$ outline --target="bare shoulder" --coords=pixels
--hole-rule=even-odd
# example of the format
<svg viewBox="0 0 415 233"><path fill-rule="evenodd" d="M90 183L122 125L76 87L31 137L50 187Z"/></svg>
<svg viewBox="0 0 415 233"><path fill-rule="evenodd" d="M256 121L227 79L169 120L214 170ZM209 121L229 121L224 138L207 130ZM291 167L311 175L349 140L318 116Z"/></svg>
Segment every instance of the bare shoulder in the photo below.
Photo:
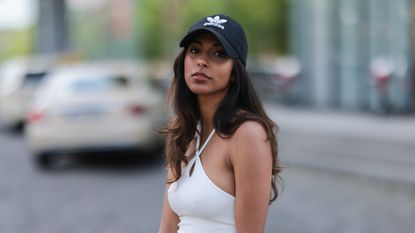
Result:
<svg viewBox="0 0 415 233"><path fill-rule="evenodd" d="M242 123L236 131L235 130L234 137L234 142L238 143L249 142L251 143L256 142L263 141L267 139L267 135L265 130L263 126L259 123L254 121L247 121L243 123Z"/></svg>
<svg viewBox="0 0 415 233"><path fill-rule="evenodd" d="M231 144L231 158L232 160L236 159L251 158L265 157L266 159L271 158L269 155L271 153L269 140L267 140L267 134L264 128L260 123L253 121L247 121L240 125L241 126L237 129L232 137Z"/></svg>
<svg viewBox="0 0 415 233"><path fill-rule="evenodd" d="M247 121L240 125L240 126L235 132L232 138L230 153L230 161L235 172L235 174L256 173L264 173L269 174L272 162L272 153L270 141L267 138L267 134L264 128L260 123L253 121Z"/></svg>

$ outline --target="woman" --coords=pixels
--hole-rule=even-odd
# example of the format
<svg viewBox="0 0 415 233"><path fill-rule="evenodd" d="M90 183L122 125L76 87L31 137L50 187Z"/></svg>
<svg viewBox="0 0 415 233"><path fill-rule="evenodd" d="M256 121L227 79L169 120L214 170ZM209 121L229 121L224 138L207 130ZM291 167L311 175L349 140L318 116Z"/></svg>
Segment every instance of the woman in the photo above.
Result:
<svg viewBox="0 0 415 233"><path fill-rule="evenodd" d="M169 95L175 115L165 132L167 136L166 148L167 172L166 190L159 233L256 233L263 232L269 204L278 194L275 181L280 171L277 158L276 126L267 116L252 86L245 67L247 56L247 43L244 31L241 25L228 16L220 14L203 18L191 26L187 34L179 44L183 49L176 59L174 65L174 77L169 91Z"/></svg>

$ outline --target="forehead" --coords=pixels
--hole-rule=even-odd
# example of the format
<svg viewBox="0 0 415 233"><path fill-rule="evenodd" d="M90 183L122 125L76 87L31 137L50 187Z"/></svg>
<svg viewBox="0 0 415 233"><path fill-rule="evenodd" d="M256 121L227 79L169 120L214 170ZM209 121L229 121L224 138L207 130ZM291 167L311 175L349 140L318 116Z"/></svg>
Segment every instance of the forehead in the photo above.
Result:
<svg viewBox="0 0 415 233"><path fill-rule="evenodd" d="M206 31L199 31L201 32L197 32L190 40L190 43L194 42L198 42L203 43L212 44L216 46L222 46L218 39L210 32Z"/></svg>

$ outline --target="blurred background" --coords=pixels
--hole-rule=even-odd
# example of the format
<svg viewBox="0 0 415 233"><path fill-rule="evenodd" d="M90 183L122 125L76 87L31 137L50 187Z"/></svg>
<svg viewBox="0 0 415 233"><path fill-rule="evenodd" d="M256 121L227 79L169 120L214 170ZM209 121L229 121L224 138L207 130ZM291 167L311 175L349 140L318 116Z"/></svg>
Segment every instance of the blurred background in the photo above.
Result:
<svg viewBox="0 0 415 233"><path fill-rule="evenodd" d="M415 229L415 134L414 22L415 8L411 0L236 0L0 0L0 232L13 233L36 232L157 232L161 211L165 173L162 155L162 137L153 129L160 129L171 116L164 99L172 74L172 63L180 50L178 43L190 24L204 16L217 13L225 13L238 20L245 28L249 43L248 71L270 117L279 125L280 158L283 169L280 198L270 206L265 233L302 233L412 233Z"/></svg>

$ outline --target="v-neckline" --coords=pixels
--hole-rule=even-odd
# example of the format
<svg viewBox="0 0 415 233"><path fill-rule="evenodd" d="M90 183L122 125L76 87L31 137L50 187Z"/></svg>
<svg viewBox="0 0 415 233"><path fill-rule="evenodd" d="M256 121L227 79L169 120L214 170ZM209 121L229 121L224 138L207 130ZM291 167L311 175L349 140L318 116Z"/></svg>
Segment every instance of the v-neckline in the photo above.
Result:
<svg viewBox="0 0 415 233"><path fill-rule="evenodd" d="M199 160L200 163L200 156L203 151L214 134L215 133L215 129L212 129L212 130L203 144L198 150L198 148L200 145L200 136L198 133L196 136L196 150L195 154L191 160L190 159L189 163L192 164L189 171L188 172L188 176L191 177L193 173L197 160Z"/></svg>

